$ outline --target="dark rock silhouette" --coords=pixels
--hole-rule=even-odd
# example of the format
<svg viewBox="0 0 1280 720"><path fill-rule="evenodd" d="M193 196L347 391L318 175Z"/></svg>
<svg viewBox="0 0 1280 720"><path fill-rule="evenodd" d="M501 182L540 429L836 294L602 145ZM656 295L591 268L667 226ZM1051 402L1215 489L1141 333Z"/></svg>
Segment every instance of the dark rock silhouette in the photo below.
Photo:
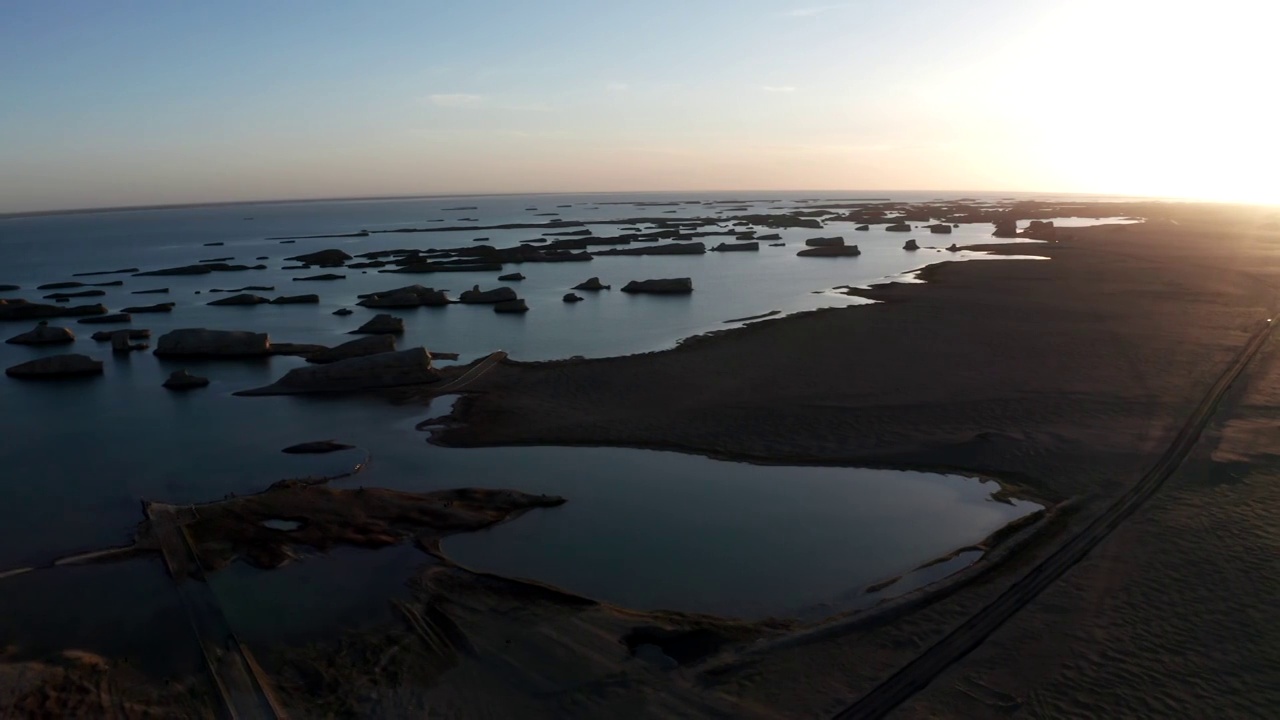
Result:
<svg viewBox="0 0 1280 720"><path fill-rule="evenodd" d="M310 253L285 258L283 260L297 262L309 265L328 266L334 266L341 265L354 258L342 250L336 249L327 249Z"/></svg>
<svg viewBox="0 0 1280 720"><path fill-rule="evenodd" d="M268 298L248 293L242 293L206 303L210 306L239 306L265 304L271 302Z"/></svg>
<svg viewBox="0 0 1280 720"><path fill-rule="evenodd" d="M836 247L845 245L844 237L820 237L807 239L804 244L808 247Z"/></svg>
<svg viewBox="0 0 1280 720"><path fill-rule="evenodd" d="M107 314L107 308L101 304L76 306L65 306L30 303L20 299L0 300L0 321L9 320L35 320L59 317L74 317L100 315Z"/></svg>
<svg viewBox="0 0 1280 720"><path fill-rule="evenodd" d="M350 332L349 334L403 334L404 330L404 323L403 319L387 314L379 314L365 323L359 328Z"/></svg>
<svg viewBox="0 0 1280 720"><path fill-rule="evenodd" d="M839 245L837 246L813 247L798 252L796 256L805 257L846 257L857 256L861 254L858 245Z"/></svg>
<svg viewBox="0 0 1280 720"><path fill-rule="evenodd" d="M598 277L592 277L587 280L572 288L574 290L585 290L594 291L611 289L611 285L603 285L600 281Z"/></svg>
<svg viewBox="0 0 1280 720"><path fill-rule="evenodd" d="M325 348L309 354L306 358L307 362L315 364L327 364L353 358L395 351L395 341L391 334L375 334L353 340L331 348Z"/></svg>
<svg viewBox="0 0 1280 720"><path fill-rule="evenodd" d="M269 339L267 334L241 331L212 330L197 328L172 330L159 338L154 354L161 357L261 357L269 354Z"/></svg>
<svg viewBox="0 0 1280 720"><path fill-rule="evenodd" d="M668 279L652 279L641 281L631 281L622 288L622 292L633 293L664 294L684 294L691 293L693 289L691 278L672 278Z"/></svg>
<svg viewBox="0 0 1280 720"><path fill-rule="evenodd" d="M77 321L80 324L121 324L131 322L131 315L127 313L116 313L114 314L108 314L86 317Z"/></svg>
<svg viewBox="0 0 1280 720"><path fill-rule="evenodd" d="M341 443L331 440L325 440L323 441L315 441L298 444L281 449L281 452L288 454L322 454L355 448L354 446Z"/></svg>
<svg viewBox="0 0 1280 720"><path fill-rule="evenodd" d="M31 330L10 338L5 342L9 344L32 345L44 345L69 343L74 341L75 337L70 329L50 326L45 321L41 321Z"/></svg>
<svg viewBox="0 0 1280 720"><path fill-rule="evenodd" d="M181 391L205 387L209 385L210 382L208 378L196 376L189 373L185 370L179 370L171 373L169 377L162 384L163 387L171 390Z"/></svg>
<svg viewBox="0 0 1280 720"><path fill-rule="evenodd" d="M459 297L460 302L469 304L482 303L496 303L506 301L517 300L517 295L514 289L504 286L495 288L491 290L482 291L477 284L471 290L463 291Z"/></svg>
<svg viewBox="0 0 1280 720"><path fill-rule="evenodd" d="M493 309L495 313L508 313L515 314L527 312L529 309L524 299L509 300L501 301L493 305Z"/></svg>
<svg viewBox="0 0 1280 720"><path fill-rule="evenodd" d="M750 252L759 250L759 242L751 241L752 242L732 243L721 243L711 248L711 251L720 252Z"/></svg>
<svg viewBox="0 0 1280 720"><path fill-rule="evenodd" d="M272 385L235 394L240 395L258 395L345 392L430 383L438 380L438 375L432 368L430 355L423 347L358 357L327 364L293 369Z"/></svg>
<svg viewBox="0 0 1280 720"><path fill-rule="evenodd" d="M162 303L144 306L134 306L123 308L121 312L130 314L137 313L143 314L148 313L167 313L172 311L176 303L168 302L170 303Z"/></svg>
<svg viewBox="0 0 1280 720"><path fill-rule="evenodd" d="M81 354L65 354L42 357L10 367L5 371L8 376L21 379L53 379L99 375L103 373L103 363Z"/></svg>

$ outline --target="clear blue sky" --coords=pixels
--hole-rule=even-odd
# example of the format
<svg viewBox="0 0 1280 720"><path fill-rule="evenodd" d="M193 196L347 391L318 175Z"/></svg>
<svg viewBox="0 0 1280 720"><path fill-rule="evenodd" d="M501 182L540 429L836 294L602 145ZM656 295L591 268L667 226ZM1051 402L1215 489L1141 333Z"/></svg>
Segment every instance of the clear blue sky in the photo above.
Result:
<svg viewBox="0 0 1280 720"><path fill-rule="evenodd" d="M70 207L247 199L461 192L734 189L991 189L1201 195L1280 201L1274 133L1275 9L1249 0L1194 2L1131 0L866 0L842 3L775 0L519 1L242 2L0 1L0 212Z"/></svg>

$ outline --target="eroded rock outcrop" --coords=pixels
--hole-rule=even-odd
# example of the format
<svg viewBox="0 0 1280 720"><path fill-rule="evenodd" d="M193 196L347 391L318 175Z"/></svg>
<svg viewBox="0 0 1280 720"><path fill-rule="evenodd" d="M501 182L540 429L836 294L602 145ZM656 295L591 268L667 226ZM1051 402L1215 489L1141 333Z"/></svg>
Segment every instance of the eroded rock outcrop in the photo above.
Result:
<svg viewBox="0 0 1280 720"><path fill-rule="evenodd" d="M271 386L242 392L237 395L259 395L346 392L431 383L438 380L438 374L431 368L431 357L423 347L358 357L323 365L303 367L292 370Z"/></svg>
<svg viewBox="0 0 1280 720"><path fill-rule="evenodd" d="M80 281L66 281L43 284L36 287L37 290L57 290L84 287L115 287L123 285L123 281L118 280L96 283L91 283Z"/></svg>
<svg viewBox="0 0 1280 720"><path fill-rule="evenodd" d="M254 266L228 264L220 263L207 263L167 268L137 273L133 275L137 277L202 275L217 272L235 272L251 270L265 270L268 266L259 264Z"/></svg>
<svg viewBox="0 0 1280 720"><path fill-rule="evenodd" d="M119 331L114 331L111 336L111 343L113 352L118 353L128 353L134 351L146 350L150 344L143 342L133 342L127 329Z"/></svg>
<svg viewBox="0 0 1280 720"><path fill-rule="evenodd" d="M691 278L650 279L641 281L632 281L626 284L621 290L628 293L669 294L684 294L691 293L693 289Z"/></svg>
<svg viewBox="0 0 1280 720"><path fill-rule="evenodd" d="M566 293L562 298L563 302L570 303L582 302L584 298L583 298L575 293Z"/></svg>
<svg viewBox="0 0 1280 720"><path fill-rule="evenodd" d="M244 331L211 330L199 328L173 330L159 337L154 354L161 357L199 357L222 358L262 357L269 355L269 338L267 334Z"/></svg>
<svg viewBox="0 0 1280 720"><path fill-rule="evenodd" d="M818 248L825 247L836 247L845 245L844 237L820 237L807 239L804 244L808 247L814 247Z"/></svg>
<svg viewBox="0 0 1280 720"><path fill-rule="evenodd" d="M147 329L132 328L134 329L114 330L108 330L98 331L92 334L91 338L95 341L100 342L111 341L117 333L127 333L128 338L132 340L145 340L151 338L151 331Z"/></svg>
<svg viewBox="0 0 1280 720"><path fill-rule="evenodd" d="M437 290L419 285L411 285L404 287L371 294L361 295L358 305L373 308L407 308L423 306L443 306L451 303L443 291Z"/></svg>
<svg viewBox="0 0 1280 720"><path fill-rule="evenodd" d="M517 299L517 295L514 289L503 286L482 292L477 284L471 290L463 291L459 297L460 302L468 304L487 303L495 303Z"/></svg>
<svg viewBox="0 0 1280 720"><path fill-rule="evenodd" d="M836 245L838 246L815 247L807 248L797 253L797 256L804 257L849 257L861 255L858 245Z"/></svg>
<svg viewBox="0 0 1280 720"><path fill-rule="evenodd" d="M192 375L184 369L172 372L168 378L163 382L162 386L170 390L181 391L189 390L208 386L210 382L208 378Z"/></svg>
<svg viewBox="0 0 1280 720"><path fill-rule="evenodd" d="M5 371L8 376L21 379L54 379L100 375L103 371L103 363L81 354L62 354L39 358L10 367Z"/></svg>
<svg viewBox="0 0 1280 720"><path fill-rule="evenodd" d="M403 319L387 314L379 314L353 331L348 334L403 334L404 330L404 323Z"/></svg>
<svg viewBox="0 0 1280 720"><path fill-rule="evenodd" d="M703 242L693 242L685 243L675 242L667 244L634 248L614 249L599 251L595 253L599 255L618 255L622 256L659 255L703 254L707 251Z"/></svg>
<svg viewBox="0 0 1280 720"><path fill-rule="evenodd" d="M511 300L506 300L494 304L493 309L495 313L503 313L516 314L528 312L529 309L524 299L518 299Z"/></svg>
<svg viewBox="0 0 1280 720"><path fill-rule="evenodd" d="M327 249L324 250L283 258L287 261L293 261L309 265L328 266L339 266L354 258L342 250L336 249Z"/></svg>
<svg viewBox="0 0 1280 720"><path fill-rule="evenodd" d="M391 334L376 334L350 341L331 348L320 350L311 354L306 358L307 362L317 364L327 364L353 358L395 351L395 341Z"/></svg>
<svg viewBox="0 0 1280 720"><path fill-rule="evenodd" d="M210 306L243 306L263 304L271 302L268 298L248 293L242 293L206 303Z"/></svg>
<svg viewBox="0 0 1280 720"><path fill-rule="evenodd" d="M915 239L910 239L904 244L903 249L909 251L915 251L920 249Z"/></svg>
<svg viewBox="0 0 1280 720"><path fill-rule="evenodd" d="M318 304L320 300L319 296L315 294L306 294L294 296L279 296L270 300L270 304L284 305L285 304Z"/></svg>
<svg viewBox="0 0 1280 720"><path fill-rule="evenodd" d="M572 288L574 290L595 291L611 289L611 285L606 285L602 284L598 277L592 277L587 280Z"/></svg>
<svg viewBox="0 0 1280 720"><path fill-rule="evenodd" d="M281 452L287 454L323 454L345 450L354 448L355 446L345 444L332 440L325 440L321 441L314 441L297 444L282 449Z"/></svg>
<svg viewBox="0 0 1280 720"><path fill-rule="evenodd" d="M162 303L144 306L132 306L121 309L123 313L137 314L156 313L167 313L172 311L176 303L168 302L170 303Z"/></svg>
<svg viewBox="0 0 1280 720"><path fill-rule="evenodd" d="M131 322L131 315L127 313L116 313L114 314L108 314L86 317L77 321L80 324L122 324Z"/></svg>
<svg viewBox="0 0 1280 720"><path fill-rule="evenodd" d="M31 303L21 299L11 300L0 300L0 321L27 320L35 320L60 317L74 317L104 315L109 311L102 304L75 306L65 306Z"/></svg>
<svg viewBox="0 0 1280 720"><path fill-rule="evenodd" d="M89 297L96 297L103 296L107 293L102 290L88 290L72 292L65 292L53 293L43 296L44 299L61 300Z"/></svg>
<svg viewBox="0 0 1280 720"><path fill-rule="evenodd" d="M711 248L711 251L718 252L750 252L759 250L759 242L751 241L752 242L730 243L721 243Z"/></svg>
<svg viewBox="0 0 1280 720"><path fill-rule="evenodd" d="M44 345L69 343L74 341L75 337L70 329L50 326L45 321L41 321L31 330L9 338L5 343L24 345Z"/></svg>
<svg viewBox="0 0 1280 720"><path fill-rule="evenodd" d="M1019 233L1019 236L1032 239L1045 240L1052 240L1056 239L1057 233L1053 221L1032 220L1026 229Z"/></svg>
<svg viewBox="0 0 1280 720"><path fill-rule="evenodd" d="M345 279L345 275L329 273L325 274L297 278L293 278L293 281L329 281Z"/></svg>
<svg viewBox="0 0 1280 720"><path fill-rule="evenodd" d="M998 220L994 222L994 229L993 236L1000 238L1015 238L1018 234L1017 223L1016 219L1009 218Z"/></svg>
<svg viewBox="0 0 1280 720"><path fill-rule="evenodd" d="M327 350L327 346L317 344L270 342L269 349L271 355L280 355L293 356L307 358L319 352Z"/></svg>

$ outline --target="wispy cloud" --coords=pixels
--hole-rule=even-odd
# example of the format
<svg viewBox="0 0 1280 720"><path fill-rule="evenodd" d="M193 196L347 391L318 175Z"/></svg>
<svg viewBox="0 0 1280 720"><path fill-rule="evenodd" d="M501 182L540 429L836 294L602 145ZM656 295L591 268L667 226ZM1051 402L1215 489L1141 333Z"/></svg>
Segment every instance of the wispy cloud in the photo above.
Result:
<svg viewBox="0 0 1280 720"><path fill-rule="evenodd" d="M830 11L847 7L847 4L834 4L827 5L798 8L782 13L785 17L812 17Z"/></svg>
<svg viewBox="0 0 1280 720"><path fill-rule="evenodd" d="M780 86L764 85L759 88L765 92L778 93L790 93L794 92L798 89L793 86Z"/></svg>
<svg viewBox="0 0 1280 720"><path fill-rule="evenodd" d="M448 93L444 94L435 94L429 95L427 99L430 104L440 107L464 107L476 105L482 101L483 97L475 94L457 93Z"/></svg>

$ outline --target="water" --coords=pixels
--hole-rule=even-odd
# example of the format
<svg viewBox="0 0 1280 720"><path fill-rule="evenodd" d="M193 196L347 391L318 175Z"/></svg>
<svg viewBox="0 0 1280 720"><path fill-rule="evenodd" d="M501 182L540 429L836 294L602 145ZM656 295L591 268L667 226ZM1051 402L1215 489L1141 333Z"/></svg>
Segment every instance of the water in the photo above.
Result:
<svg viewBox="0 0 1280 720"><path fill-rule="evenodd" d="M450 540L448 546L471 561L571 585L583 592L646 606L728 608L724 595L680 585L712 565L755 563L796 573L797 596L771 596L762 582L759 601L730 609L749 615L820 602L979 538L1011 517L1006 507L984 501L990 489L939 476L887 476L856 470L759 468L664 453L554 448L447 450L428 446L413 424L438 412L368 399L232 397L234 391L266 384L303 361L282 356L254 362L164 362L145 352L119 356L87 338L96 328L67 319L51 321L77 332L76 344L43 349L0 344L0 365L6 367L46 353L82 352L106 361L105 377L73 382L33 383L0 378L0 467L0 570L40 563L72 552L126 543L140 518L139 500L195 502L258 491L281 477L335 474L348 469L349 458L297 457L277 452L297 442L331 438L358 445L373 455L368 471L344 482L424 490L464 485L490 485L567 495L566 507L533 514L490 533ZM98 299L110 308L165 301L179 303L170 315L136 315L132 326L151 328L154 338L174 327L265 330L277 341L336 344L373 313L360 307L347 319L330 315L363 293L417 282L458 291L471 285L496 286L495 274L397 275L341 269L348 279L327 283L293 282L298 273L281 271L282 257L337 246L352 254L396 247L458 247L481 235L500 247L540 235L537 230L378 235L280 244L265 237L429 226L474 217L481 224L554 220L535 213L556 211L565 219L695 216L720 212L700 205L643 208L604 204L634 196L528 196L251 205L0 219L0 282L25 286L5 296L38 299L37 284L70 279L72 273L131 267L154 269L228 256L248 265L267 255L270 270L183 277L100 276L83 281L125 280ZM498 348L524 360L623 354L661 349L695 333L724 328L727 319L864 302L831 289L873 283L942 260L977 259L978 253L900 250L910 236L925 246L989 242L990 226L960 227L953 234L854 232L852 225L835 223L823 230L779 231L788 246L746 253L664 257L600 257L589 263L508 265L529 278L513 285L533 310L524 316L495 315L488 307L464 306L398 311L408 326L400 344L461 353L464 363ZM570 287L595 274L616 288L634 278L690 276L696 289L690 297L627 296L618 290L583 294L587 301L569 306L559 299ZM320 293L320 306L207 307L209 289L274 284L277 294ZM858 258L796 258L804 237L840 234L863 249ZM161 389L160 382L179 366L213 380L209 388L179 395ZM530 533L552 544L541 557L504 554L507 533ZM574 571L558 548L616 552ZM675 539L691 552L665 579L657 579ZM17 608L0 620L0 642L24 632ZM745 576L718 580L745 593L760 580ZM686 514L691 507L730 512L715 522ZM639 502L647 511L617 522L619 508ZM771 556L747 537L777 539L779 550ZM31 323L3 323L5 338L28 329ZM172 288L168 296L128 294L157 286ZM619 534L605 544L591 539L610 528ZM833 545L854 561L823 557ZM21 605L16 585L7 584L4 595ZM716 199L710 195L682 194L668 199ZM769 200L816 196L773 193ZM661 503L657 488L681 502ZM897 523L869 522L879 516L899 518ZM605 572L610 563L636 572ZM592 226L599 236L618 227ZM758 211L786 204L754 203Z"/></svg>
<svg viewBox="0 0 1280 720"><path fill-rule="evenodd" d="M684 610L742 617L789 616L817 603L837 611L853 604L842 596L935 559L951 549L976 542L996 528L1037 508L1029 502L999 503L989 497L998 485L958 476L850 468L757 466L670 453L604 448L523 448L498 450L515 466L553 469L520 479L521 488L572 498L565 506L538 512L482 532L451 536L441 545L447 556L471 568L539 580L592 597L635 608Z"/></svg>
<svg viewBox="0 0 1280 720"><path fill-rule="evenodd" d="M327 271L283 272L284 257L327 248L340 248L351 254L397 248L469 247L475 237L489 237L488 244L506 247L541 235L538 229L373 235L369 237L300 240L286 246L265 237L452 225L465 216L485 225L570 219L713 217L725 211L701 205L680 205L671 216L668 208L602 204L616 197L521 197L286 204L104 213L0 220L0 248L7 260L0 283L23 285L20 295L31 300L48 293L29 290L37 285L69 279L71 273L134 267L149 269L185 265L216 257L234 257L234 262L253 265L267 255L269 270L177 277L93 276L86 281L125 279L125 288L103 288L107 295L72 302L101 302L111 308L166 301L180 304L170 316L138 316L134 324L157 332L173 327L270 330L275 341L336 343L374 312L360 308L346 319L330 316L334 309L355 304L356 295L416 283L450 290L454 296L477 283L486 288L510 283L533 309L526 315L495 315L487 305L393 311L406 319L405 343L462 354L465 361L499 348L522 360L609 356L662 349L687 336L725 327L724 321L774 311L789 312L866 302L846 295L826 292L841 285L862 285L945 259L972 259L974 253L904 252L901 245L912 236L923 246L991 242L990 225L961 226L952 234L855 232L853 223L831 223L823 230L760 230L782 235L785 247L762 246L759 253L710 253L700 256L597 257L592 262L509 265L503 272L522 271L527 281L498 284L495 273L394 274L342 269L347 279L329 282L293 282L293 278ZM248 285L275 286L275 292L262 295L319 293L321 305L207 307L209 288L237 288ZM682 297L631 296L617 290L630 279L691 276L696 292ZM864 253L854 258L796 258L805 238L839 233ZM585 303L563 304L562 295L592 275L615 289L586 295ZM618 234L627 224L591 226L596 235ZM169 296L131 295L131 290L170 287ZM549 219L523 209L531 205L563 214ZM443 207L476 205L481 209L446 213ZM782 205L758 202L749 206L762 212ZM710 246L733 237L702 238ZM575 203L573 210L554 210L555 204Z"/></svg>

